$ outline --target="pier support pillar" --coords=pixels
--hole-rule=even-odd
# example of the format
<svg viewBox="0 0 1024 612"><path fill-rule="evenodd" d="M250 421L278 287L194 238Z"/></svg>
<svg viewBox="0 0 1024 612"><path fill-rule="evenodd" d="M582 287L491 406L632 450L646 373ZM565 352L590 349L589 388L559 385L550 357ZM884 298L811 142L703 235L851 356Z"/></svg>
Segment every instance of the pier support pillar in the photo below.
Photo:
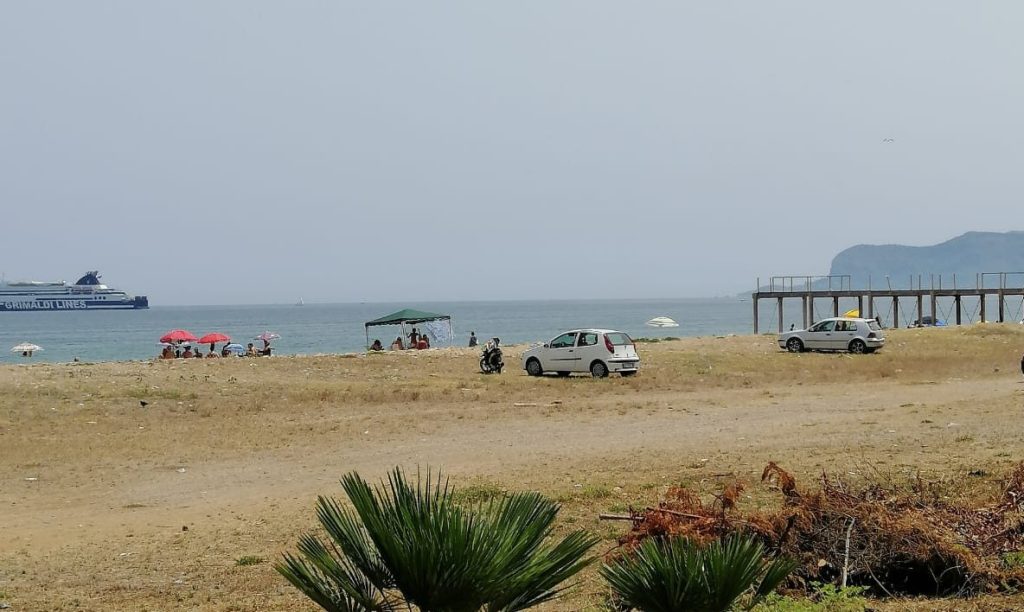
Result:
<svg viewBox="0 0 1024 612"><path fill-rule="evenodd" d="M1001 323L1005 322L1005 302L1003 292L1000 290L997 295L998 299L998 321Z"/></svg>
<svg viewBox="0 0 1024 612"><path fill-rule="evenodd" d="M979 295L980 313L980 322L986 322L986 296L983 292Z"/></svg>
<svg viewBox="0 0 1024 612"><path fill-rule="evenodd" d="M759 333L759 319L758 312L759 298L755 295L752 300L753 316L753 330L755 336Z"/></svg>
<svg viewBox="0 0 1024 612"><path fill-rule="evenodd" d="M834 317L838 317L840 313L839 310L839 297L837 296L833 296L833 315Z"/></svg>
<svg viewBox="0 0 1024 612"><path fill-rule="evenodd" d="M898 297L893 296L893 313L892 328L899 328L899 321L900 323L899 314L899 301Z"/></svg>
<svg viewBox="0 0 1024 612"><path fill-rule="evenodd" d="M863 318L865 317L864 308L864 296L858 296L857 301L858 299L858 312L859 316ZM871 317L866 317L869 318Z"/></svg>
<svg viewBox="0 0 1024 612"><path fill-rule="evenodd" d="M875 315L874 310L874 299L872 295L867 295L868 318L874 318Z"/></svg>
<svg viewBox="0 0 1024 612"><path fill-rule="evenodd" d="M778 329L779 333L783 332L784 321L783 310L784 301L782 297L778 298Z"/></svg>
<svg viewBox="0 0 1024 612"><path fill-rule="evenodd" d="M917 306L917 321L919 326L923 320L923 295L919 294L916 296Z"/></svg>
<svg viewBox="0 0 1024 612"><path fill-rule="evenodd" d="M937 297L935 293L930 293L930 310L933 322L933 325L937 325L938 321L937 302Z"/></svg>
<svg viewBox="0 0 1024 612"><path fill-rule="evenodd" d="M805 330L808 326L808 297L803 295L801 299L802 309L802 326Z"/></svg>
<svg viewBox="0 0 1024 612"><path fill-rule="evenodd" d="M956 323L958 326L962 324L962 317L961 306L962 298L958 293L954 298L954 302L956 311Z"/></svg>

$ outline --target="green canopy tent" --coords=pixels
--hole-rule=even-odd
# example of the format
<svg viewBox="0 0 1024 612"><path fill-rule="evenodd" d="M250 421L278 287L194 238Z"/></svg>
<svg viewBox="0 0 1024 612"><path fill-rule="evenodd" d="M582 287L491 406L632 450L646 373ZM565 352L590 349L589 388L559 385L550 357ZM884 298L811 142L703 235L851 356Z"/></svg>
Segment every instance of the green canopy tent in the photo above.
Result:
<svg viewBox="0 0 1024 612"><path fill-rule="evenodd" d="M446 323L447 327L447 340L451 342L453 335L450 315L440 314L410 309L404 309L365 323L366 339L367 349L370 345L369 340L369 328L372 326L395 325L401 326L403 339L407 337L405 326L437 321Z"/></svg>

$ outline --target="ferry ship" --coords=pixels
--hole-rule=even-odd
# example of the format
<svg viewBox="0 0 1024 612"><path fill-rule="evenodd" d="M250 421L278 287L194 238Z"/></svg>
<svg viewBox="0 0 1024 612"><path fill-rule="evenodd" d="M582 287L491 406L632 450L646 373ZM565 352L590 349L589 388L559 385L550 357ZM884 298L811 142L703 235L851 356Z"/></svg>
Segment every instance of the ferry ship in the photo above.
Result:
<svg viewBox="0 0 1024 612"><path fill-rule="evenodd" d="M101 283L99 271L88 271L74 283L70 285L63 281L50 282L30 281L8 282L0 280L0 311L80 310L119 310L145 309L149 307L147 296L132 296L123 291L111 288Z"/></svg>

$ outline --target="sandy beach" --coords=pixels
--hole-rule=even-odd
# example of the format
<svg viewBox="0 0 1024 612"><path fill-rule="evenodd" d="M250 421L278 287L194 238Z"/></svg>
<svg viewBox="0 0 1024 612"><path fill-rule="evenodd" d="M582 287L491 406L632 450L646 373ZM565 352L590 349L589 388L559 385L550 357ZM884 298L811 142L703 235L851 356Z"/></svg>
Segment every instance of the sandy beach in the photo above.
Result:
<svg viewBox="0 0 1024 612"><path fill-rule="evenodd" d="M808 484L824 470L853 478L878 471L895 476L918 473L928 479L959 478L974 470L993 482L1024 456L1019 414L1024 392L1019 364L1024 341L1024 326L988 324L957 328L888 331L889 345L876 355L788 354L778 349L773 335L686 339L638 345L644 368L636 378L529 378L517 366L523 347L508 348L504 375L479 375L476 349L449 349L369 355L13 366L0 367L0 597L15 610L310 610L314 608L273 570L272 563L315 523L313 507L317 494L341 496L338 478L352 469L375 481L393 466L443 468L469 500L506 490L536 489L564 504L558 523L563 529L586 527L604 538L597 552L611 550L625 525L598 521L596 515L654 503L669 485L683 483L709 493L729 478L747 483L747 505L773 496L758 480L762 466L773 459ZM1024 599L995 596L983 600L884 603L882 609L1016 609ZM566 596L546 609L596 609L606 591L592 570Z"/></svg>

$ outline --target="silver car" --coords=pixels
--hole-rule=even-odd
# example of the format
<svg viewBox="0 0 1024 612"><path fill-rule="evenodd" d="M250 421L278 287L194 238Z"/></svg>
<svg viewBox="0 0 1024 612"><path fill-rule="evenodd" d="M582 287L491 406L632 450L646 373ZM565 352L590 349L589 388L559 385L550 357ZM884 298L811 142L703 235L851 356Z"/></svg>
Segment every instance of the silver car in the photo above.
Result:
<svg viewBox="0 0 1024 612"><path fill-rule="evenodd" d="M600 378L606 377L610 372L617 372L624 376L629 376L637 373L640 361L633 341L626 333L607 329L578 329L562 333L547 343L528 349L522 356L522 366L530 376L539 376L545 373L554 372L561 376L566 376L574 372L589 372L593 377Z"/></svg>
<svg viewBox="0 0 1024 612"><path fill-rule="evenodd" d="M884 333L876 320L870 319L843 317L825 319L816 323L807 329L790 331L779 335L778 340L779 346L791 352L799 352L810 350L848 351L852 353L871 353L885 345Z"/></svg>

